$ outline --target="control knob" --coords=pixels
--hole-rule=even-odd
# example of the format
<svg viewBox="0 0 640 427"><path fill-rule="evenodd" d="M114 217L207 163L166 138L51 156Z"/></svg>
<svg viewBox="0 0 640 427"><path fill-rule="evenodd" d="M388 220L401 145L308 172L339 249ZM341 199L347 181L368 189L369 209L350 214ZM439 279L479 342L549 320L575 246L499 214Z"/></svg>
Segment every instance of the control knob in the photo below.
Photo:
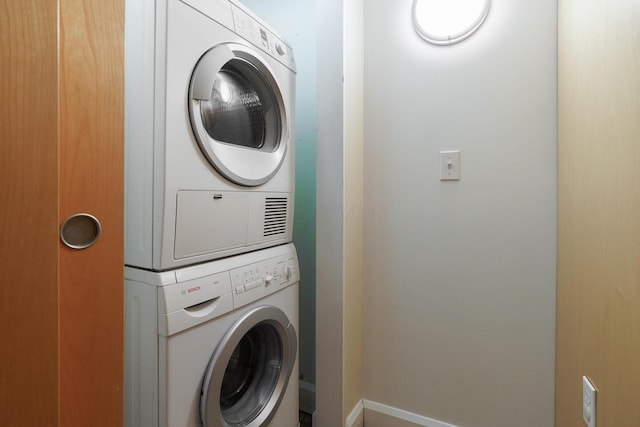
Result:
<svg viewBox="0 0 640 427"><path fill-rule="evenodd" d="M264 278L265 286L269 286L270 285L272 280L273 280L273 276L271 274L267 274Z"/></svg>

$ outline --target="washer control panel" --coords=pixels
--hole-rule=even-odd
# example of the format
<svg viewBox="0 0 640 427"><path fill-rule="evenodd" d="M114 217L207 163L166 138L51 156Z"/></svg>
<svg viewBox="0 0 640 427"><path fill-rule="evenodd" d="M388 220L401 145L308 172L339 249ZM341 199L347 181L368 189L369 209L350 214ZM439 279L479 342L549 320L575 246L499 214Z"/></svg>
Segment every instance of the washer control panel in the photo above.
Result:
<svg viewBox="0 0 640 427"><path fill-rule="evenodd" d="M277 291L287 286L295 283L299 281L299 272L298 268L297 257L289 254L287 254L234 269L230 271L231 281L234 303L234 308L240 307Z"/></svg>

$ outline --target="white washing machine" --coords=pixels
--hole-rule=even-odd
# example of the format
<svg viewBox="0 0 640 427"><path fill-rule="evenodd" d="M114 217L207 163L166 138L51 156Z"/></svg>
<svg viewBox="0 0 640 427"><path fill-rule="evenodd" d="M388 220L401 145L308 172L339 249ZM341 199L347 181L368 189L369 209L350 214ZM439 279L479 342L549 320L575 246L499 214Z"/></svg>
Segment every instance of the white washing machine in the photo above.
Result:
<svg viewBox="0 0 640 427"><path fill-rule="evenodd" d="M298 287L299 276L297 258L293 243L168 272L156 272L126 267L125 370L125 427L262 427L298 427L298 365L297 361Z"/></svg>
<svg viewBox="0 0 640 427"><path fill-rule="evenodd" d="M294 118L295 64L291 47L270 28L240 4L232 0L127 0L125 38L125 150L126 191L125 200L125 264L157 271L162 271L290 242L292 238L294 182Z"/></svg>

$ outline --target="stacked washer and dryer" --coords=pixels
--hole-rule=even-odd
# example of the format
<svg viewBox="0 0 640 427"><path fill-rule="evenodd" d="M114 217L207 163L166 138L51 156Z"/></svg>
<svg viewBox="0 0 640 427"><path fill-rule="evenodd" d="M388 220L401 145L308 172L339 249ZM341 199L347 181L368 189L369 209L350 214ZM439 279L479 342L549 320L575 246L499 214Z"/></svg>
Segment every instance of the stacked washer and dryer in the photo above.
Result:
<svg viewBox="0 0 640 427"><path fill-rule="evenodd" d="M292 241L294 186L294 116L295 64L291 47L269 27L236 0L126 0L126 98L125 303L125 425L163 427L223 426L244 427L294 427L298 425L297 331L298 325L298 260Z"/></svg>

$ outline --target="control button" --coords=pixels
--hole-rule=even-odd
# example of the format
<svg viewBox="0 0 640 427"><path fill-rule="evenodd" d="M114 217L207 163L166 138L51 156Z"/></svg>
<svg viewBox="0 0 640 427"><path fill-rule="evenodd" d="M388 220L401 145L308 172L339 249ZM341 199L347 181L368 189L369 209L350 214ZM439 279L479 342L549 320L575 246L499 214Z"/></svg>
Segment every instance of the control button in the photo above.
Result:
<svg viewBox="0 0 640 427"><path fill-rule="evenodd" d="M240 294L244 292L244 287L242 286L237 286L235 289L236 294Z"/></svg>
<svg viewBox="0 0 640 427"><path fill-rule="evenodd" d="M277 53L282 56L283 55L285 54L285 51L283 47L280 43L276 43L276 45L275 45Z"/></svg>
<svg viewBox="0 0 640 427"><path fill-rule="evenodd" d="M287 265L285 268L284 273L287 280L291 279L291 278L293 274L292 266L291 265Z"/></svg>
<svg viewBox="0 0 640 427"><path fill-rule="evenodd" d="M271 274L267 274L264 279L265 283L265 286L269 286L273 279L273 276Z"/></svg>
<svg viewBox="0 0 640 427"><path fill-rule="evenodd" d="M249 282L245 283L244 288L246 291L249 291L259 286L259 282L255 280L251 280L253 281L247 281Z"/></svg>

